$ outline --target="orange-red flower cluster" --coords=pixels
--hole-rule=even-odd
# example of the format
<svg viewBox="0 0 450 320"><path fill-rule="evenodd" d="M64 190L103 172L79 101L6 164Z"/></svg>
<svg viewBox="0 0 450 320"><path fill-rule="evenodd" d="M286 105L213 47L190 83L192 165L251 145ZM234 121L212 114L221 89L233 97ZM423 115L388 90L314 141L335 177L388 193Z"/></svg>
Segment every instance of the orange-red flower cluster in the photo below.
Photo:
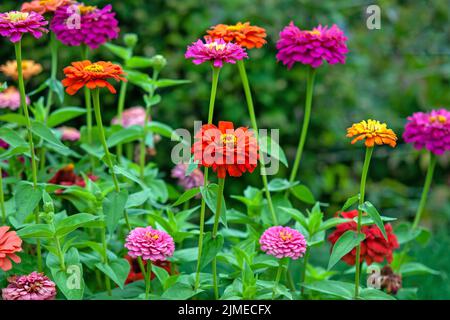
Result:
<svg viewBox="0 0 450 320"><path fill-rule="evenodd" d="M267 35L265 29L257 26L253 26L248 22L243 23L239 22L235 25L231 25L219 24L215 26L211 27L211 29L207 31L209 37L213 39L213 40L222 39L226 42L232 42L248 49L256 48L260 48L266 43L265 39Z"/></svg>

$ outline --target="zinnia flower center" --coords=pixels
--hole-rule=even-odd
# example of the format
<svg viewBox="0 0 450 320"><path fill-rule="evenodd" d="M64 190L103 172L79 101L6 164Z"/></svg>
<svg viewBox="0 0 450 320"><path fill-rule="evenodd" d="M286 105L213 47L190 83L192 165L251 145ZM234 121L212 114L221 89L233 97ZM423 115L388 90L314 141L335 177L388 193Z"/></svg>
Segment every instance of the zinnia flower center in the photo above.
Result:
<svg viewBox="0 0 450 320"><path fill-rule="evenodd" d="M47 4L53 0L42 0L38 2L40 3L39 4L42 6L46 5Z"/></svg>
<svg viewBox="0 0 450 320"><path fill-rule="evenodd" d="M309 34L314 35L319 35L322 33L317 29L315 29L311 31L308 31Z"/></svg>
<svg viewBox="0 0 450 320"><path fill-rule="evenodd" d="M220 44L216 42L213 42L205 44L206 47L210 49L214 49L218 51L224 50L226 46L226 44Z"/></svg>
<svg viewBox="0 0 450 320"><path fill-rule="evenodd" d="M29 14L28 12L13 11L6 14L8 20L12 22L17 22L26 20L28 18Z"/></svg>
<svg viewBox="0 0 450 320"><path fill-rule="evenodd" d="M232 31L239 31L243 29L244 27L244 25L231 25L233 26L229 26L228 25L227 30Z"/></svg>
<svg viewBox="0 0 450 320"><path fill-rule="evenodd" d="M429 119L429 121L430 123L439 122L443 124L446 123L447 119L446 117L442 115L437 115L439 116L431 116Z"/></svg>
<svg viewBox="0 0 450 320"><path fill-rule="evenodd" d="M237 137L235 135L231 134L222 134L221 136L221 140L223 144L228 144L233 143L231 144L236 144L237 140Z"/></svg>
<svg viewBox="0 0 450 320"><path fill-rule="evenodd" d="M286 231L281 231L279 235L280 237L283 241L290 240L292 239L292 234L290 232Z"/></svg>
<svg viewBox="0 0 450 320"><path fill-rule="evenodd" d="M84 70L90 72L99 73L104 72L104 70L103 66L95 63L85 67Z"/></svg>
<svg viewBox="0 0 450 320"><path fill-rule="evenodd" d="M80 14L84 15L85 14L89 13L95 10L97 8L94 6L89 6L82 5L78 6L78 8L80 12Z"/></svg>
<svg viewBox="0 0 450 320"><path fill-rule="evenodd" d="M150 232L146 232L145 235L146 238L151 239L157 240L159 239L159 235L158 234L154 234Z"/></svg>

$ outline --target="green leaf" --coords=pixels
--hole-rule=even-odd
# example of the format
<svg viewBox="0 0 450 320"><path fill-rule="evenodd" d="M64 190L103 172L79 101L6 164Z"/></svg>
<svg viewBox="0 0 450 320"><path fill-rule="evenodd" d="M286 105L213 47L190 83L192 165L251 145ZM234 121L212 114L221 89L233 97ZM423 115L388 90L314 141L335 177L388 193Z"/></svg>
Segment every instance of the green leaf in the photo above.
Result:
<svg viewBox="0 0 450 320"><path fill-rule="evenodd" d="M103 263L97 263L95 266L101 271L105 274L113 281L122 289L124 288L125 282L130 271L130 266L129 262L125 259L121 258L117 258L112 260L107 264Z"/></svg>
<svg viewBox="0 0 450 320"><path fill-rule="evenodd" d="M17 232L18 236L22 238L22 239L33 238L52 238L54 235L54 233L50 226L46 224L34 224L26 226L18 231Z"/></svg>
<svg viewBox="0 0 450 320"><path fill-rule="evenodd" d="M151 132L159 134L169 139L172 139L172 135L175 134L174 130L169 126L165 124L155 121L151 121L147 126L147 127Z"/></svg>
<svg viewBox="0 0 450 320"><path fill-rule="evenodd" d="M360 199L360 195L358 194L356 195L351 197L347 199L340 211L342 212L347 210L348 209Z"/></svg>
<svg viewBox="0 0 450 320"><path fill-rule="evenodd" d="M132 51L131 49L120 46L110 43L105 43L104 46L111 52L115 55L122 59L126 61L126 60L130 59L132 55Z"/></svg>
<svg viewBox="0 0 450 320"><path fill-rule="evenodd" d="M362 241L365 239L365 235L361 234L357 235L357 233L349 229L348 231L341 235L341 237L337 240L332 249L332 252L329 260L328 267L328 271L344 256L348 253L354 248Z"/></svg>
<svg viewBox="0 0 450 320"><path fill-rule="evenodd" d="M123 215L128 198L128 190L121 190L120 192L114 191L110 192L103 200L103 211L105 218L106 226L110 234L114 233L118 226L118 223L123 216Z"/></svg>
<svg viewBox="0 0 450 320"><path fill-rule="evenodd" d="M174 86L186 84L191 83L191 81L189 80L184 80L166 79L160 79L155 82L156 87L161 88Z"/></svg>
<svg viewBox="0 0 450 320"><path fill-rule="evenodd" d="M149 75L144 73L128 69L124 70L127 74L127 80L131 83L139 87L148 92L151 92L154 88L154 82L150 77Z"/></svg>
<svg viewBox="0 0 450 320"><path fill-rule="evenodd" d="M202 196L205 200L208 207L214 214L217 214L216 210L217 202L217 195L219 188L220 187L216 184L211 183L206 186L208 187L200 187L200 189ZM227 227L226 215L226 211L227 211L224 197L222 194L222 202L220 216L220 220L225 227Z"/></svg>
<svg viewBox="0 0 450 320"><path fill-rule="evenodd" d="M66 107L58 109L49 116L48 121L47 123L48 127L52 128L57 126L63 123L80 116L84 114L86 114L86 110L84 108L74 107Z"/></svg>
<svg viewBox="0 0 450 320"><path fill-rule="evenodd" d="M172 206L174 207L182 204L188 201L196 196L200 192L200 188L193 188L184 192Z"/></svg>
<svg viewBox="0 0 450 320"><path fill-rule="evenodd" d="M129 208L138 207L145 203L151 196L151 193L149 189L145 189L141 191L130 195L129 194L128 199L125 208Z"/></svg>
<svg viewBox="0 0 450 320"><path fill-rule="evenodd" d="M439 275L442 273L438 271L430 268L420 263L414 262L409 262L401 265L400 269L400 273L403 277L419 275Z"/></svg>
<svg viewBox="0 0 450 320"><path fill-rule="evenodd" d="M294 182L292 183L285 179L275 178L269 182L268 187L269 191L273 192L277 192L289 189L298 184L298 182Z"/></svg>
<svg viewBox="0 0 450 320"><path fill-rule="evenodd" d="M212 236L211 232L207 232L205 235L202 250L202 254L200 262L200 270L204 269L213 259L215 257L219 254L222 248L224 243L224 239L222 235L220 234L219 233L215 239L212 238Z"/></svg>
<svg viewBox="0 0 450 320"><path fill-rule="evenodd" d="M146 107L148 108L158 104L161 102L161 96L157 94L152 96L145 94L143 97Z"/></svg>
<svg viewBox="0 0 450 320"><path fill-rule="evenodd" d="M382 233L386 241L388 240L387 234L384 225L383 221L379 213L375 207L368 201L366 201L358 208L361 210L369 214L369 215L378 227Z"/></svg>
<svg viewBox="0 0 450 320"><path fill-rule="evenodd" d="M155 265L152 265L152 271L156 276L164 289L166 289L165 284L167 280L170 276L168 272L163 268L159 267Z"/></svg>
<svg viewBox="0 0 450 320"><path fill-rule="evenodd" d="M148 68L153 66L154 65L154 61L152 58L137 56L133 56L126 61L126 68L137 69L144 68Z"/></svg>
<svg viewBox="0 0 450 320"><path fill-rule="evenodd" d="M1 139L8 143L11 147L27 146L28 144L17 132L9 128L3 127L1 128L0 129L0 135Z"/></svg>
<svg viewBox="0 0 450 320"><path fill-rule="evenodd" d="M98 216L86 213L78 213L67 217L57 222L55 226L56 228L56 235L61 237L70 233L77 229L85 226L92 222L97 220Z"/></svg>
<svg viewBox="0 0 450 320"><path fill-rule="evenodd" d="M194 157L192 156L189 161L188 166L186 170L185 176L187 176L191 175L194 170L199 168L198 167L199 162L198 161L194 161Z"/></svg>
<svg viewBox="0 0 450 320"><path fill-rule="evenodd" d="M10 113L6 114L0 115L0 121L8 122L9 123L13 123L21 126L25 126L27 122L26 118L23 115L15 113Z"/></svg>
<svg viewBox="0 0 450 320"><path fill-rule="evenodd" d="M116 165L113 168L114 172L119 175L121 175L133 181L139 185L144 189L148 189L146 185L132 172L120 166Z"/></svg>
<svg viewBox="0 0 450 320"><path fill-rule="evenodd" d="M280 208L281 210L287 213L295 220L306 229L308 229L308 220L303 213L298 210L293 208L281 207Z"/></svg>
<svg viewBox="0 0 450 320"><path fill-rule="evenodd" d="M108 138L107 143L108 147L111 148L119 144L122 144L130 142L141 139L143 134L143 128L139 126L133 126L126 128L122 128L118 131L114 133Z"/></svg>
<svg viewBox="0 0 450 320"><path fill-rule="evenodd" d="M62 103L64 102L64 88L60 80L50 78L47 80L48 86L57 96L61 104Z"/></svg>
<svg viewBox="0 0 450 320"><path fill-rule="evenodd" d="M61 142L49 128L42 123L34 121L32 123L32 127L31 129L34 135L38 136L47 142L52 147L56 150L54 151L59 151L66 155L71 154L73 154L73 152Z"/></svg>
<svg viewBox="0 0 450 320"><path fill-rule="evenodd" d="M182 282L178 282L168 288L168 290L163 293L162 297L163 299L174 300L186 300L190 298L196 294L194 290L192 285Z"/></svg>
<svg viewBox="0 0 450 320"><path fill-rule="evenodd" d="M320 226L318 230L318 232L323 231L325 231L338 225L346 222L352 221L351 219L347 219L343 218L333 217L335 218L331 218L323 222Z"/></svg>
<svg viewBox="0 0 450 320"><path fill-rule="evenodd" d="M0 156L0 160L5 160L17 155L25 154L25 155L29 156L29 149L28 145L21 145L23 146L15 147L10 147L7 151L2 153Z"/></svg>
<svg viewBox="0 0 450 320"><path fill-rule="evenodd" d="M345 282L329 280L322 280L324 281L319 281L308 284L302 284L302 286L309 290L341 298L347 300L352 300L354 293L354 284Z"/></svg>
<svg viewBox="0 0 450 320"><path fill-rule="evenodd" d="M287 167L289 167L287 159L285 154L281 146L270 137L266 136L260 136L259 139L260 153L269 155L272 159L272 161L276 160L281 162Z"/></svg>
<svg viewBox="0 0 450 320"><path fill-rule="evenodd" d="M15 218L21 223L25 221L26 217L31 214L36 207L39 203L41 199L42 195L42 191L39 186L35 190L31 184L21 183L16 187L16 191L14 196L16 212Z"/></svg>
<svg viewBox="0 0 450 320"><path fill-rule="evenodd" d="M359 295L360 298L366 300L396 300L394 297L380 290L375 289L371 288L366 288L362 289Z"/></svg>
<svg viewBox="0 0 450 320"><path fill-rule="evenodd" d="M298 199L303 202L309 204L313 204L316 202L314 196L310 190L309 188L304 185L298 185L291 189L291 193Z"/></svg>

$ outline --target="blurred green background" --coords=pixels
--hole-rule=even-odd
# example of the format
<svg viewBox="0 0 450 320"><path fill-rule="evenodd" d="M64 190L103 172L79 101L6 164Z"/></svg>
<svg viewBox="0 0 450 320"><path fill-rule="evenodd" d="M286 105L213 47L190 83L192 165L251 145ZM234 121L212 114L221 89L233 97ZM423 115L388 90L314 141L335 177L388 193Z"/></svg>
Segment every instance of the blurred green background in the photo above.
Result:
<svg viewBox="0 0 450 320"><path fill-rule="evenodd" d="M450 102L449 78L450 72L450 8L448 0L336 1L276 0L252 1L230 0L200 1L192 0L112 0L108 1L90 1L85 3L102 6L111 2L120 22L121 34L132 32L139 34L140 40L135 54L149 56L162 53L170 62L161 75L165 78L190 79L191 84L162 91L163 101L154 109L153 118L176 128L192 129L194 120L206 119L210 85L210 68L206 65L196 66L184 59L186 46L202 36L209 27L216 24L249 21L268 30L268 43L264 48L250 51L247 64L260 128L280 129L280 142L292 164L302 120L305 91L305 67L297 66L289 71L275 60L275 45L280 30L292 20L300 27L308 29L320 24L337 24L347 33L349 52L346 65L324 66L318 71L313 104L313 114L299 178L312 189L316 199L329 204L325 211L329 217L339 209L347 198L357 193L364 149L360 146L351 146L345 135L348 126L363 119L374 118L387 123L401 137L407 116L417 111L425 111L439 107L449 108ZM396 217L403 221L411 219L417 207L428 157L405 144L401 138L395 150L385 147L377 148L371 165L367 198L379 208L383 214ZM417 260L443 272L441 276L418 277L408 281L408 285L418 287L420 299L450 299L450 258L448 254L450 218L450 153L440 158L423 223L433 230L433 237L427 246L416 248ZM231 120L237 125L249 125L246 106L236 66L226 65L221 73L216 108L215 120ZM47 78L50 63L46 37L36 42L28 36L24 42L24 58L33 59L43 64L46 73L32 80L29 89ZM243 179L227 181L227 194L241 194L247 185L261 187L258 175L248 175ZM158 154L154 160L168 176L173 165L167 158L173 143L166 140L157 145ZM366 26L365 7L375 3L381 7L381 30L369 30ZM79 58L79 48L60 48L61 64L65 66ZM107 96L104 105L106 122L115 115L117 96ZM128 92L127 107L142 104L141 91L132 87ZM0 64L13 57L13 46L1 39ZM95 58L101 60L116 59L105 48L94 51ZM7 0L0 3L0 11L16 9L20 6L16 1ZM66 99L65 105L81 105L80 96ZM278 177L286 177L289 169L281 168ZM322 262L322 257L313 255L313 261ZM120 38L113 43L123 44ZM83 124L74 122L75 127Z"/></svg>

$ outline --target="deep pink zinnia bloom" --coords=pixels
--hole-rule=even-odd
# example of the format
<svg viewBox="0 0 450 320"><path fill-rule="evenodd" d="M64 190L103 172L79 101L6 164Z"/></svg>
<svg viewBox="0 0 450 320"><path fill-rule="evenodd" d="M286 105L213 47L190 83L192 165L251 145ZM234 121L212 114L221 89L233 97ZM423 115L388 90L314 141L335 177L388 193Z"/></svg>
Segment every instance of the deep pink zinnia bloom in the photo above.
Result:
<svg viewBox="0 0 450 320"><path fill-rule="evenodd" d="M121 124L122 126L122 127L127 128L133 126L144 126L146 114L145 108L139 106L135 106L127 109L123 111L122 115L122 119L121 123L120 122L118 117L114 117L111 122L113 124Z"/></svg>
<svg viewBox="0 0 450 320"><path fill-rule="evenodd" d="M194 64L201 64L208 61L212 62L213 66L219 68L223 66L223 63L229 63L234 64L238 61L248 57L245 49L238 45L233 43L226 43L223 39L219 39L215 40L207 39L205 44L202 40L198 40L190 45L189 45L185 54L185 58L189 59L192 58Z"/></svg>
<svg viewBox="0 0 450 320"><path fill-rule="evenodd" d="M151 260L152 262L159 261L164 261L173 255L175 248L174 240L170 235L163 231L154 229L149 226L145 228L139 227L132 230L127 236L125 246L129 250L127 254L133 258L142 257L143 260Z"/></svg>
<svg viewBox="0 0 450 320"><path fill-rule="evenodd" d="M328 26L323 27L320 25L311 31L301 30L292 22L280 32L280 38L276 45L278 52L276 56L277 60L280 61L290 69L297 62L308 65L314 68L321 66L324 60L331 64L335 64L339 63L344 64L348 50L346 43L347 39L341 29L337 25L333 25L330 29Z"/></svg>
<svg viewBox="0 0 450 320"><path fill-rule="evenodd" d="M178 179L178 184L186 190L198 187L203 186L204 182L204 176L202 171L198 168L194 169L190 175L185 175L188 168L188 164L179 163L172 169L171 173L171 177Z"/></svg>
<svg viewBox="0 0 450 320"><path fill-rule="evenodd" d="M33 272L28 275L19 276L15 276L8 278L9 286L8 284L7 288L2 289L2 298L5 300L54 300L56 294L56 290L55 283L53 282L47 277L42 273Z"/></svg>
<svg viewBox="0 0 450 320"><path fill-rule="evenodd" d="M56 35L57 39L67 46L79 46L84 43L92 49L96 48L110 40L118 38L119 32L118 22L115 16L115 12L112 12L112 6L108 5L101 9L91 6L86 6L82 4L75 4L67 6L59 7L56 11L54 17L51 22L50 28Z"/></svg>
<svg viewBox="0 0 450 320"><path fill-rule="evenodd" d="M19 108L21 104L21 100L19 91L14 87L8 87L7 89L2 92L0 92L0 109L4 109L7 108L11 110L15 110ZM30 100L27 96L26 99L28 105L30 101Z"/></svg>
<svg viewBox="0 0 450 320"><path fill-rule="evenodd" d="M45 27L48 23L43 16L37 13L33 12L10 11L5 13L0 13L0 34L1 36L9 38L10 41L14 43L19 42L22 38L23 34L29 33L36 38L40 38L43 34L49 32Z"/></svg>
<svg viewBox="0 0 450 320"><path fill-rule="evenodd" d="M404 140L408 143L413 144L415 148L419 150L425 148L433 153L440 156L450 149L450 111L443 109L433 110L427 113L422 112L418 112L407 118L408 119L403 136Z"/></svg>
<svg viewBox="0 0 450 320"><path fill-rule="evenodd" d="M64 127L60 127L57 129L61 134L61 140L66 141L73 141L71 142L77 141L79 140L81 135L79 131L75 128L63 126Z"/></svg>
<svg viewBox="0 0 450 320"><path fill-rule="evenodd" d="M305 239L303 235L298 231L294 229L287 227L275 226L271 227L264 232L259 241L261 246L261 250L265 252L270 255L274 256L279 259L287 257L291 258L295 260L303 256L306 250L307 244Z"/></svg>

